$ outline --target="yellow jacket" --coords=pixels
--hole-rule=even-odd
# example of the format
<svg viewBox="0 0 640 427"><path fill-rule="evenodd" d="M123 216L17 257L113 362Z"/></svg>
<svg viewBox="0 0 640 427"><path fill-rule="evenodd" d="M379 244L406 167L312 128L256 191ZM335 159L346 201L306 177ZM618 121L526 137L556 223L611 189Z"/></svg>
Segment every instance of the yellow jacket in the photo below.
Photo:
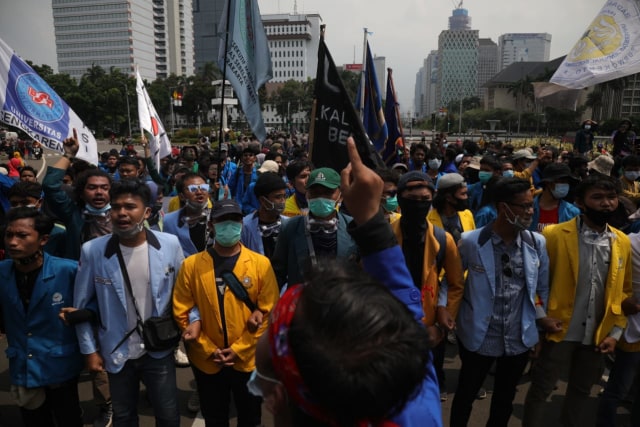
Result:
<svg viewBox="0 0 640 427"><path fill-rule="evenodd" d="M622 176L620 180L622 188L622 195L626 197L632 201L636 207L640 204L640 182L635 181L631 181Z"/></svg>
<svg viewBox="0 0 640 427"><path fill-rule="evenodd" d="M282 214L283 215L288 217L292 217L302 215L306 215L306 212L301 210L298 206L295 193L286 199L285 204L285 208Z"/></svg>
<svg viewBox="0 0 640 427"><path fill-rule="evenodd" d="M462 211L458 211L458 215L459 217L463 232L472 230L476 229L473 214L469 209ZM427 216L427 220L431 223L440 227L444 228L443 222L441 217L439 213L436 209L431 209Z"/></svg>
<svg viewBox="0 0 640 427"><path fill-rule="evenodd" d="M563 326L563 331L557 333L547 334L547 340L558 342L563 340L572 316L579 270L578 217L568 221L546 227L542 233L546 239L546 243L550 261L550 294L548 303L547 316L562 320ZM622 232L614 228L608 227L615 236L611 243L611 255L607 280L605 287L605 315L596 330L594 340L596 345L600 344L608 335L615 325L624 329L627 321L621 309L621 302L632 293L632 279L631 248L629 238Z"/></svg>
<svg viewBox="0 0 640 427"><path fill-rule="evenodd" d="M217 373L221 368L211 358L215 350L224 348L224 336L213 266L213 259L207 251L203 251L186 258L181 268L174 288L173 301L173 311L175 319L183 331L189 323L189 312L195 305L199 309L201 321L201 333L197 340L188 344L186 348L190 361L200 370L209 374ZM231 290L227 287L224 293L224 314L229 347L237 354L238 359L233 367L236 371L249 372L255 368L255 353L257 340L267 328L269 314L279 297L279 290L275 276L269 260L265 257L243 246L233 271L236 276L245 287L251 299L264 314L263 325L254 333L250 333L247 328L247 321L251 313L244 303L236 297Z"/></svg>
<svg viewBox="0 0 640 427"><path fill-rule="evenodd" d="M434 324L436 320L436 311L438 300L439 285L438 274L436 264L436 256L440 248L438 241L434 234L433 225L428 227L425 243L421 292L424 316L423 320L424 324L429 326ZM452 236L446 232L447 245L443 262L442 267L445 272L448 286L448 300L461 301L464 290L464 279L463 275L462 264L457 247ZM390 224L401 247L403 239L402 237L401 221L397 220ZM447 307L450 313L454 312L448 307Z"/></svg>

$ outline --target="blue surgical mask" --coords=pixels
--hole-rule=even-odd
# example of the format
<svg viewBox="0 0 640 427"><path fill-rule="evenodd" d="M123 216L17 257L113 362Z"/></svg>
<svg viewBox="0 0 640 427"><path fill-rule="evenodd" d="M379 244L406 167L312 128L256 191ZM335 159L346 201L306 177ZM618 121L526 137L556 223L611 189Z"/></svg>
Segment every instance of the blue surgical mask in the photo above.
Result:
<svg viewBox="0 0 640 427"><path fill-rule="evenodd" d="M478 176L479 180L482 184L486 184L491 178L493 176L493 172L483 171L479 171Z"/></svg>
<svg viewBox="0 0 640 427"><path fill-rule="evenodd" d="M336 201L332 199L324 198L315 198L311 199L308 199L308 204L310 213L317 217L322 218L328 217L335 211L336 205Z"/></svg>
<svg viewBox="0 0 640 427"><path fill-rule="evenodd" d="M625 178L631 181L636 181L640 176L640 172L638 171L625 171L624 174Z"/></svg>
<svg viewBox="0 0 640 427"><path fill-rule="evenodd" d="M241 235L242 227L242 223L237 221L229 220L214 224L215 234L215 239L216 243L224 247L231 247L238 243L240 239Z"/></svg>
<svg viewBox="0 0 640 427"><path fill-rule="evenodd" d="M514 171L512 170L506 170L502 172L502 176L505 177L514 177Z"/></svg>
<svg viewBox="0 0 640 427"><path fill-rule="evenodd" d="M552 194L555 199L562 199L567 196L568 192L569 192L570 186L568 183L556 183L552 190L551 191Z"/></svg>
<svg viewBox="0 0 640 427"><path fill-rule="evenodd" d="M432 159L428 161L428 165L429 169L436 170L437 168L438 170L441 165L441 160L437 159Z"/></svg>
<svg viewBox="0 0 640 427"><path fill-rule="evenodd" d="M392 197L387 197L384 202L384 209L388 212L394 212L397 210L398 206L397 195Z"/></svg>

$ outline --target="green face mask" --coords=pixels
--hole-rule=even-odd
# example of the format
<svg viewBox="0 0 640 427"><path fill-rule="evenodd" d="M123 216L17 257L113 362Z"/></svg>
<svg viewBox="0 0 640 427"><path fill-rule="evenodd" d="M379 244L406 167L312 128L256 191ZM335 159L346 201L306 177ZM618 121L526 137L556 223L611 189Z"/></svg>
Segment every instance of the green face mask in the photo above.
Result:
<svg viewBox="0 0 640 427"><path fill-rule="evenodd" d="M398 206L397 196L392 196L394 197L389 197L385 199L384 205L384 209L388 212L394 212L397 210Z"/></svg>
<svg viewBox="0 0 640 427"><path fill-rule="evenodd" d="M233 221L229 220L214 224L215 234L216 232L215 239L216 243L222 246L226 247L230 247L235 245L240 240L242 228L242 222Z"/></svg>
<svg viewBox="0 0 640 427"><path fill-rule="evenodd" d="M336 205L336 201L332 199L322 198L315 198L308 200L309 211L315 216L321 218L327 217L331 215L335 209Z"/></svg>
<svg viewBox="0 0 640 427"><path fill-rule="evenodd" d="M479 181L483 184L485 184L490 180L493 175L493 173L492 172L484 171L480 171L478 174Z"/></svg>

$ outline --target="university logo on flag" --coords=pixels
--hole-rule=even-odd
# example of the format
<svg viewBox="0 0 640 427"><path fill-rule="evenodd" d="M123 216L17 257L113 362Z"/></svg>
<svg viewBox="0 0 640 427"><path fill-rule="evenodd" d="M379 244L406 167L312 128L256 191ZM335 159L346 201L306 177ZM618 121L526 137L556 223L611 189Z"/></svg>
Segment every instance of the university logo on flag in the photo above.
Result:
<svg viewBox="0 0 640 427"><path fill-rule="evenodd" d="M72 136L75 128L78 137L79 149L77 157L90 163L98 164L97 145L92 133L80 119L48 84L27 64L15 54L5 42L0 39L0 122L22 129L31 138L40 142L42 146L64 154L63 141Z"/></svg>
<svg viewBox="0 0 640 427"><path fill-rule="evenodd" d="M637 2L632 0L608 0L580 39L566 57L549 82L573 89L580 89L635 73L640 72L640 8Z"/></svg>

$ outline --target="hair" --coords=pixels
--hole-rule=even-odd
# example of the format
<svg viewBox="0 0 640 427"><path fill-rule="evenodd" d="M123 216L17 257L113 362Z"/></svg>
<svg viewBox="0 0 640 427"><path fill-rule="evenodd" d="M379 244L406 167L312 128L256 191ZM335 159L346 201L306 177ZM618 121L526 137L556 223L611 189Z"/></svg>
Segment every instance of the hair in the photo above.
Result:
<svg viewBox="0 0 640 427"><path fill-rule="evenodd" d="M286 175L289 181L291 182L303 171L308 168L311 170L312 166L310 162L298 160L290 163L286 168Z"/></svg>
<svg viewBox="0 0 640 427"><path fill-rule="evenodd" d="M251 144L250 144L242 150L242 154L249 153L256 155L260 152L258 148Z"/></svg>
<svg viewBox="0 0 640 427"><path fill-rule="evenodd" d="M400 173L395 169L385 169L379 168L374 171L378 174L383 181L384 182L388 182L392 183L397 186L400 178Z"/></svg>
<svg viewBox="0 0 640 427"><path fill-rule="evenodd" d="M426 155L427 154L429 150L427 149L426 145L422 143L417 143L419 144L412 144L410 148L410 154L412 157L417 150L422 150L425 154Z"/></svg>
<svg viewBox="0 0 640 427"><path fill-rule="evenodd" d="M513 177L504 178L497 181L491 190L492 196L492 200L495 204L502 202L508 203L513 201L517 195L527 191L531 191L531 185L530 181L519 178Z"/></svg>
<svg viewBox="0 0 640 427"><path fill-rule="evenodd" d="M351 426L362 420L376 422L394 415L414 396L427 373L429 354L428 338L425 327L416 320L404 304L394 297L384 286L352 265L333 261L319 263L306 277L305 286L289 331L289 341L301 374L315 401L341 426Z"/></svg>
<svg viewBox="0 0 640 427"><path fill-rule="evenodd" d="M42 190L42 186L39 182L18 181L8 190L7 197L9 198L17 196L20 197L29 197L37 199L41 199L43 195Z"/></svg>
<svg viewBox="0 0 640 427"><path fill-rule="evenodd" d="M287 188L286 184L282 178L276 173L272 172L264 172L258 176L253 189L255 195L258 199L262 196L268 196L271 192L285 189Z"/></svg>
<svg viewBox="0 0 640 427"><path fill-rule="evenodd" d="M74 178L75 183L74 190L74 195L76 200L83 204L82 197L84 190L89 178L94 177L102 177L107 179L110 186L113 185L113 182L110 175L106 172L96 167L92 167L83 171Z"/></svg>
<svg viewBox="0 0 640 427"><path fill-rule="evenodd" d="M29 165L26 165L20 169L20 176L22 176L22 173L25 171L31 171L37 179L37 174L36 169Z"/></svg>
<svg viewBox="0 0 640 427"><path fill-rule="evenodd" d="M140 169L140 165L138 162L138 158L136 157L128 156L124 156L119 159L116 165L117 169L118 168L122 165L133 165L136 169Z"/></svg>
<svg viewBox="0 0 640 427"><path fill-rule="evenodd" d="M200 173L193 172L189 171L191 172L184 173L186 174L180 179L176 182L176 190L178 194L183 193L185 188L185 184L184 183L188 180L194 178L198 178L203 179L206 183L206 178L201 175Z"/></svg>
<svg viewBox="0 0 640 427"><path fill-rule="evenodd" d="M588 191L592 189L599 189L607 191L615 191L617 195L620 195L622 191L620 181L614 178L601 174L596 175L590 175L578 184L575 189L575 200L583 201Z"/></svg>
<svg viewBox="0 0 640 427"><path fill-rule="evenodd" d="M491 155L485 155L480 159L480 163L482 166L482 164L486 165L495 171L502 171L502 165L500 161L495 157Z"/></svg>
<svg viewBox="0 0 640 427"><path fill-rule="evenodd" d="M265 156L264 160L274 160L278 157L282 157L281 158L283 162L286 160L286 156L275 151L270 151L266 153Z"/></svg>
<svg viewBox="0 0 640 427"><path fill-rule="evenodd" d="M621 164L623 168L630 167L639 167L640 165L640 156L636 155L629 155L625 157L622 160Z"/></svg>
<svg viewBox="0 0 640 427"><path fill-rule="evenodd" d="M142 181L138 179L132 179L128 180L116 181L112 186L109 193L111 201L122 195L129 194L135 197L139 197L143 202L144 206L150 206L152 198L150 188Z"/></svg>
<svg viewBox="0 0 640 427"><path fill-rule="evenodd" d="M446 195L453 194L461 188L467 186L466 182L443 189L439 189L436 191L432 201L432 207L438 211L442 210L445 206L446 202Z"/></svg>
<svg viewBox="0 0 640 427"><path fill-rule="evenodd" d="M36 209L25 207L18 207L8 211L6 215L6 223L7 225L14 221L22 219L28 219L30 218L34 220L34 229L38 232L39 236L50 234L54 226L54 221L48 216Z"/></svg>

